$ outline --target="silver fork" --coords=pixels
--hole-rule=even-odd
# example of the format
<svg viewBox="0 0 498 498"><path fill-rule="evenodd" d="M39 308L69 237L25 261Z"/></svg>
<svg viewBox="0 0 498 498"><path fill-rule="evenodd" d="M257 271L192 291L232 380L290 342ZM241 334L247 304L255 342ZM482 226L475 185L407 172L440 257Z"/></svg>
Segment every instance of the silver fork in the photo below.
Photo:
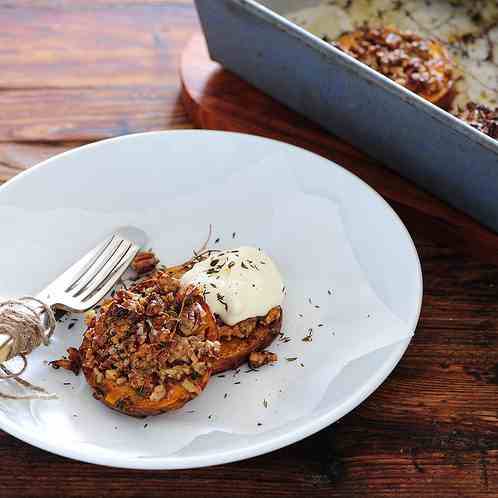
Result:
<svg viewBox="0 0 498 498"><path fill-rule="evenodd" d="M146 241L145 233L137 228L126 227L108 238L91 250L39 293L36 298L54 309L62 309L75 312L83 312L93 307L109 292L126 270L141 247ZM7 336L0 335L0 363L8 357L12 340Z"/></svg>

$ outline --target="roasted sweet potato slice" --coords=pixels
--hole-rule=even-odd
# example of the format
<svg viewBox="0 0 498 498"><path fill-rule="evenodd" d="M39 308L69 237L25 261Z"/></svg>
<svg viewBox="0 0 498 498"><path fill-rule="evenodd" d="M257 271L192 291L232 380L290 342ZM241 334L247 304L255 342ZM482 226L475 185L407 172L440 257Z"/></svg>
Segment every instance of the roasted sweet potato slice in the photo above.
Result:
<svg viewBox="0 0 498 498"><path fill-rule="evenodd" d="M246 337L226 336L220 336L220 344L221 344L219 356L213 363L213 373L220 373L227 370L236 368L246 362L252 352L256 351L260 351L268 347L279 334L281 329L282 318L281 309L279 308L278 316L270 323L265 323L265 318L257 319L254 329ZM225 325L221 327L227 329L234 328Z"/></svg>
<svg viewBox="0 0 498 498"><path fill-rule="evenodd" d="M80 350L83 371L87 381L94 390L94 396L111 408L132 416L149 416L179 408L202 392L207 384L213 368L212 364L219 354L219 332L215 319L204 299L195 287L180 289L179 281L163 272L157 272L153 276L126 289L118 290L111 300L102 305L100 315L90 319Z"/></svg>
<svg viewBox="0 0 498 498"><path fill-rule="evenodd" d="M220 373L226 370L233 369L246 362L251 352L255 351L259 351L270 345L280 332L282 320L282 311L280 307L272 309L265 317L257 317L251 318L233 326L229 326L218 320L218 324L220 335L220 350L218 359L214 360L213 365L213 373ZM175 278L180 279L182 275L191 269L196 261L202 260L202 255L174 267L166 268L164 271Z"/></svg>
<svg viewBox="0 0 498 498"><path fill-rule="evenodd" d="M352 32L348 32L341 35L334 45L374 69L433 103L442 106L447 106L451 98L454 79L453 64L444 46L437 40L423 38L411 32L398 30L394 28L387 27L376 29L366 27Z"/></svg>

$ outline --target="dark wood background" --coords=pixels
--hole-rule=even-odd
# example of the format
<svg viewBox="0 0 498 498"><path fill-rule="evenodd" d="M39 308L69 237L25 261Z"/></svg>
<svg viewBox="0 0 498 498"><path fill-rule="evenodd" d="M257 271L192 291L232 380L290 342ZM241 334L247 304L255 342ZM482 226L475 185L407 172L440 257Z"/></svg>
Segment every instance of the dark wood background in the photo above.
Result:
<svg viewBox="0 0 498 498"><path fill-rule="evenodd" d="M385 496L462 497L498 497L498 268L464 253L459 244L437 240L424 231L424 217L402 215L413 235L422 261L425 283L425 294L420 324L408 352L385 384L357 409L337 423L306 440L270 454L234 464L190 471L135 471L106 468L72 461L36 449L0 431L0 496L137 497L153 496L172 497L302 496L381 497ZM198 24L191 0L0 0L0 179L4 181L45 158L83 143L121 134L150 130L192 127L180 102L179 54ZM345 146L336 151L336 161L361 161L359 155Z"/></svg>

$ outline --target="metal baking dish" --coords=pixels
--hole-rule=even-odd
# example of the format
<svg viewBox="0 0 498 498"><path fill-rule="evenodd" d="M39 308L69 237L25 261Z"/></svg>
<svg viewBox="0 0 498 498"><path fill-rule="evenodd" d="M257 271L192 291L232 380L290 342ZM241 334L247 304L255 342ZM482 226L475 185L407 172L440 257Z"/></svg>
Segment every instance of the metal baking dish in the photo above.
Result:
<svg viewBox="0 0 498 498"><path fill-rule="evenodd" d="M287 20L283 15L299 8L317 4L318 0L196 0L196 5L212 58L263 91L379 160L397 172L498 232L498 142L472 128L465 123L348 56L324 41Z"/></svg>

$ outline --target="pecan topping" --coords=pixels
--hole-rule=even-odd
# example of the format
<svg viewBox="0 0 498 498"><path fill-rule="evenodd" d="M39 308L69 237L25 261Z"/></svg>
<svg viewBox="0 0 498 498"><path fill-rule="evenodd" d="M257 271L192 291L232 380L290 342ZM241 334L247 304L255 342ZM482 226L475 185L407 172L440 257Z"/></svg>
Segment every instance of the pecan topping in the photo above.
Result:
<svg viewBox="0 0 498 498"><path fill-rule="evenodd" d="M472 102L468 102L466 107L457 114L457 117L465 121L470 125L478 130L494 139L498 139L498 107L493 110L483 105Z"/></svg>
<svg viewBox="0 0 498 498"><path fill-rule="evenodd" d="M168 384L178 382L191 393L196 392L196 383L201 376L210 370L212 361L219 355L216 323L199 290L193 287L181 291L178 280L162 272L158 272L148 279L139 281L128 289L118 290L110 301L102 306L99 318L92 316L81 349L84 370L92 373L97 383L111 382L119 386L127 384L142 396L157 402L167 396Z"/></svg>
<svg viewBox="0 0 498 498"><path fill-rule="evenodd" d="M278 305L270 310L265 317L255 317L244 320L232 326L227 325L220 321L218 322L220 337L227 340L233 337L237 337L242 339L250 336L252 332L256 329L258 322L263 325L269 325L279 319L281 315L281 309Z"/></svg>
<svg viewBox="0 0 498 498"><path fill-rule="evenodd" d="M250 367L254 369L261 367L267 364L277 362L278 358L276 354L269 351L263 351L259 352L252 352L249 356L248 362Z"/></svg>
<svg viewBox="0 0 498 498"><path fill-rule="evenodd" d="M447 94L453 83L453 74L452 63L444 47L435 40L422 38L414 33L407 31L403 32L391 28L371 29L366 26L353 32L343 34L333 45L398 83L433 102L439 101L443 96Z"/></svg>
<svg viewBox="0 0 498 498"><path fill-rule="evenodd" d="M156 267L159 261L153 252L144 251L137 254L131 264L132 269L139 275L147 273L153 271Z"/></svg>

